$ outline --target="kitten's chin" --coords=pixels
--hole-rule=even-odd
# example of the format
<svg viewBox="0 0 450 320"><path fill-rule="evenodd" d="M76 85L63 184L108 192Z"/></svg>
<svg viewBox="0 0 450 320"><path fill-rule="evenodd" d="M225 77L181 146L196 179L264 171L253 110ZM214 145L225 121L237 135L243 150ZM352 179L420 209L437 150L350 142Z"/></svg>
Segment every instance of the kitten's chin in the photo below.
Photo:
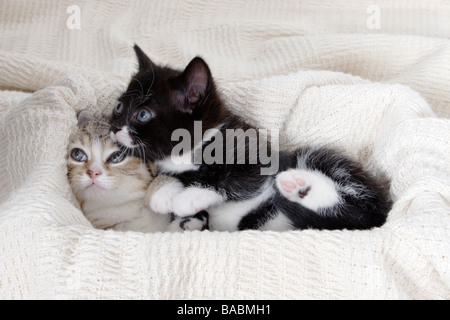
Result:
<svg viewBox="0 0 450 320"><path fill-rule="evenodd" d="M85 188L80 192L77 195L78 198L83 201L97 201L99 200L110 196L111 190L105 188L97 185L92 185Z"/></svg>
<svg viewBox="0 0 450 320"><path fill-rule="evenodd" d="M85 185L80 193L80 196L85 199L93 199L105 196L108 192L112 191L107 187L98 183L95 184L93 184Z"/></svg>
<svg viewBox="0 0 450 320"><path fill-rule="evenodd" d="M101 185L97 184L91 184L90 186L86 187L85 191L90 190L88 191L95 192L101 192L108 191L109 189Z"/></svg>

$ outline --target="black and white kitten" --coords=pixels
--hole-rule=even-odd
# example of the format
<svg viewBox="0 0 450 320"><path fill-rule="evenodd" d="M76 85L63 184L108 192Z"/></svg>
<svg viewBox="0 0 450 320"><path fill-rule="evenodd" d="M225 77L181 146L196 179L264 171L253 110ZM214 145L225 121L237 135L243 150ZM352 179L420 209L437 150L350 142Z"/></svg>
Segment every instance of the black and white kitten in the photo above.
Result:
<svg viewBox="0 0 450 320"><path fill-rule="evenodd" d="M269 166L258 157L250 161L250 144L245 142L245 161L238 164L201 162L195 161L196 153L212 149L237 156L238 146L230 150L224 142L219 150L216 142L239 129L243 131L254 129L241 118L230 113L225 107L215 87L209 67L201 58L194 58L183 72L154 64L139 47L134 46L139 62L139 71L132 79L126 91L120 98L111 120L111 138L129 149L141 150L144 156L155 163L161 173L172 176L172 181L153 194L150 204L152 209L162 214L173 213L178 216L188 216L205 209L210 213L210 229L231 231L249 229L274 230L278 231L309 228L324 229L367 229L383 225L390 207L390 203L382 187L356 163L332 151L320 149L300 149L292 153L279 153L278 171L263 175L261 170ZM181 154L172 155L177 143L172 140L172 133L179 128L194 138L197 120L201 123L201 139L192 139L188 149ZM258 142L263 138L257 135Z"/></svg>

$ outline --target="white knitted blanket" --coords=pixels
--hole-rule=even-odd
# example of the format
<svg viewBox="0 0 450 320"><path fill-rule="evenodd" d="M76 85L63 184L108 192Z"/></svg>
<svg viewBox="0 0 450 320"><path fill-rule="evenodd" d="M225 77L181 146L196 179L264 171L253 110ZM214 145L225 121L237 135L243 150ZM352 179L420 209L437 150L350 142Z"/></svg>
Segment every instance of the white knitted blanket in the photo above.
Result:
<svg viewBox="0 0 450 320"><path fill-rule="evenodd" d="M169 0L147 1L80 1L79 7L71 7L72 1L23 1L3 0L0 6L0 298L44 298L229 299L450 299L450 18L450 3L446 1L303 1L185 1ZM76 123L75 114L82 109L110 110L137 65L131 47L135 41L157 62L182 67L195 55L201 54L209 64L229 107L261 127L281 129L280 142L288 150L304 144L336 146L364 163L369 170L390 180L387 186L395 203L384 227L368 231L323 231L309 230L279 233L254 231L236 232L199 232L148 234L96 230L92 228L77 206L66 177L66 150L69 136Z"/></svg>

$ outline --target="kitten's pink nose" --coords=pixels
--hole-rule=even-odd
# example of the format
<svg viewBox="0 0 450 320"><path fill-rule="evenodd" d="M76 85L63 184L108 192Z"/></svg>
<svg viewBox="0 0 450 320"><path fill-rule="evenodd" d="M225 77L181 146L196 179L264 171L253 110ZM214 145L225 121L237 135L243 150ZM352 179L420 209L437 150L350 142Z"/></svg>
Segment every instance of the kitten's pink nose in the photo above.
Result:
<svg viewBox="0 0 450 320"><path fill-rule="evenodd" d="M87 173L93 181L97 176L98 176L102 174L101 170L95 169L89 169L87 172Z"/></svg>

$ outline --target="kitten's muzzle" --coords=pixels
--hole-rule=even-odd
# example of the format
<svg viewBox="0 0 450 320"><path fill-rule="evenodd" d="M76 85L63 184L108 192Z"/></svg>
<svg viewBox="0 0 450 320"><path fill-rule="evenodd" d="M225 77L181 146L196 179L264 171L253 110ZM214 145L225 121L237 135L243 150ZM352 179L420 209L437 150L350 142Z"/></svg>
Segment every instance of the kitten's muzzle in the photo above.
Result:
<svg viewBox="0 0 450 320"><path fill-rule="evenodd" d="M133 138L130 136L128 128L125 126L119 128L116 132L112 131L110 132L110 136L113 141L122 145L128 148L135 148L136 146L133 141Z"/></svg>

